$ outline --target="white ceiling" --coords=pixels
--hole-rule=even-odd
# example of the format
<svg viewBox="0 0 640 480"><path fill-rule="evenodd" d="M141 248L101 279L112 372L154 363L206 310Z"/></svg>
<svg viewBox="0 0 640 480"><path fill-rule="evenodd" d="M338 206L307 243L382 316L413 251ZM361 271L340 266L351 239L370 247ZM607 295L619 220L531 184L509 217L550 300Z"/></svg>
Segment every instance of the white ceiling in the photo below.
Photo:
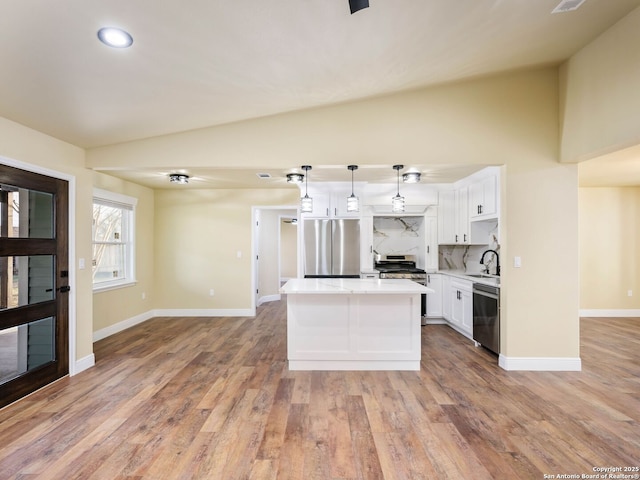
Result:
<svg viewBox="0 0 640 480"><path fill-rule="evenodd" d="M551 15L559 0L371 0L371 7L350 16L347 0L163 0L25 0L3 2L0 15L0 115L78 146L88 148L386 94L503 71L561 63L640 4L640 0L587 0L577 11ZM97 40L96 31L103 26L120 26L131 33L135 41L130 49L108 49ZM159 172L110 172L136 181ZM206 180L211 172L192 172Z"/></svg>

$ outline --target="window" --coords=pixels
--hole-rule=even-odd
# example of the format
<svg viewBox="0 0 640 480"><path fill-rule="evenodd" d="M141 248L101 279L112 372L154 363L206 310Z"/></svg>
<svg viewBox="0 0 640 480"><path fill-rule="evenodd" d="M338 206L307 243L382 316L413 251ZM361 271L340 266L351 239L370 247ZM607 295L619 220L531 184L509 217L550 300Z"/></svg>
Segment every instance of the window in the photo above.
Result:
<svg viewBox="0 0 640 480"><path fill-rule="evenodd" d="M135 209L138 199L102 190L94 189L92 235L93 249L92 270L94 291L115 288L135 283L135 260L134 256L135 248L134 234L135 228Z"/></svg>

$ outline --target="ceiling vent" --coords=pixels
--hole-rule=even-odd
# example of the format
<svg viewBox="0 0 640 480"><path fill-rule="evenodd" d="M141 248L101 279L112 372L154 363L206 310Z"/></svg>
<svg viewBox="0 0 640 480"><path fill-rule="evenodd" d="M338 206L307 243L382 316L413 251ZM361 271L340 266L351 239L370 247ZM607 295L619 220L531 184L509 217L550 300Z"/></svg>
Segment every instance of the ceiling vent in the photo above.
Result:
<svg viewBox="0 0 640 480"><path fill-rule="evenodd" d="M587 0L562 0L551 13L553 14L558 13L562 13L576 10Z"/></svg>
<svg viewBox="0 0 640 480"><path fill-rule="evenodd" d="M266 179L271 178L271 174L267 173L257 173L258 178L262 179Z"/></svg>

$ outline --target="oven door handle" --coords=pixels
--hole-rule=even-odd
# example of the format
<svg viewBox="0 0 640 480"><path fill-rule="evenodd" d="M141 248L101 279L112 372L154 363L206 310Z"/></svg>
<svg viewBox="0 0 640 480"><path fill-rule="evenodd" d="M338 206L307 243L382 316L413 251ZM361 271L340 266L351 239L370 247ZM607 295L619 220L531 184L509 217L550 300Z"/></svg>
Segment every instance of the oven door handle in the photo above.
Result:
<svg viewBox="0 0 640 480"><path fill-rule="evenodd" d="M477 290L473 290L473 294L475 295L479 295L485 297L497 300L499 300L499 296L498 295L494 295L487 292Z"/></svg>

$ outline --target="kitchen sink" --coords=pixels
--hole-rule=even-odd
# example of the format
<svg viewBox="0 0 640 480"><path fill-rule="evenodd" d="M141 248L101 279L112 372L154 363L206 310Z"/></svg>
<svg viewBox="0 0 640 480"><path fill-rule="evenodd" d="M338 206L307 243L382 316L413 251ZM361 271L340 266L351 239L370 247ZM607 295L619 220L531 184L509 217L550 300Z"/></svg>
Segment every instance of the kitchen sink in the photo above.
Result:
<svg viewBox="0 0 640 480"><path fill-rule="evenodd" d="M494 279L499 278L494 275L486 274L466 274L466 276L477 278L481 278Z"/></svg>

